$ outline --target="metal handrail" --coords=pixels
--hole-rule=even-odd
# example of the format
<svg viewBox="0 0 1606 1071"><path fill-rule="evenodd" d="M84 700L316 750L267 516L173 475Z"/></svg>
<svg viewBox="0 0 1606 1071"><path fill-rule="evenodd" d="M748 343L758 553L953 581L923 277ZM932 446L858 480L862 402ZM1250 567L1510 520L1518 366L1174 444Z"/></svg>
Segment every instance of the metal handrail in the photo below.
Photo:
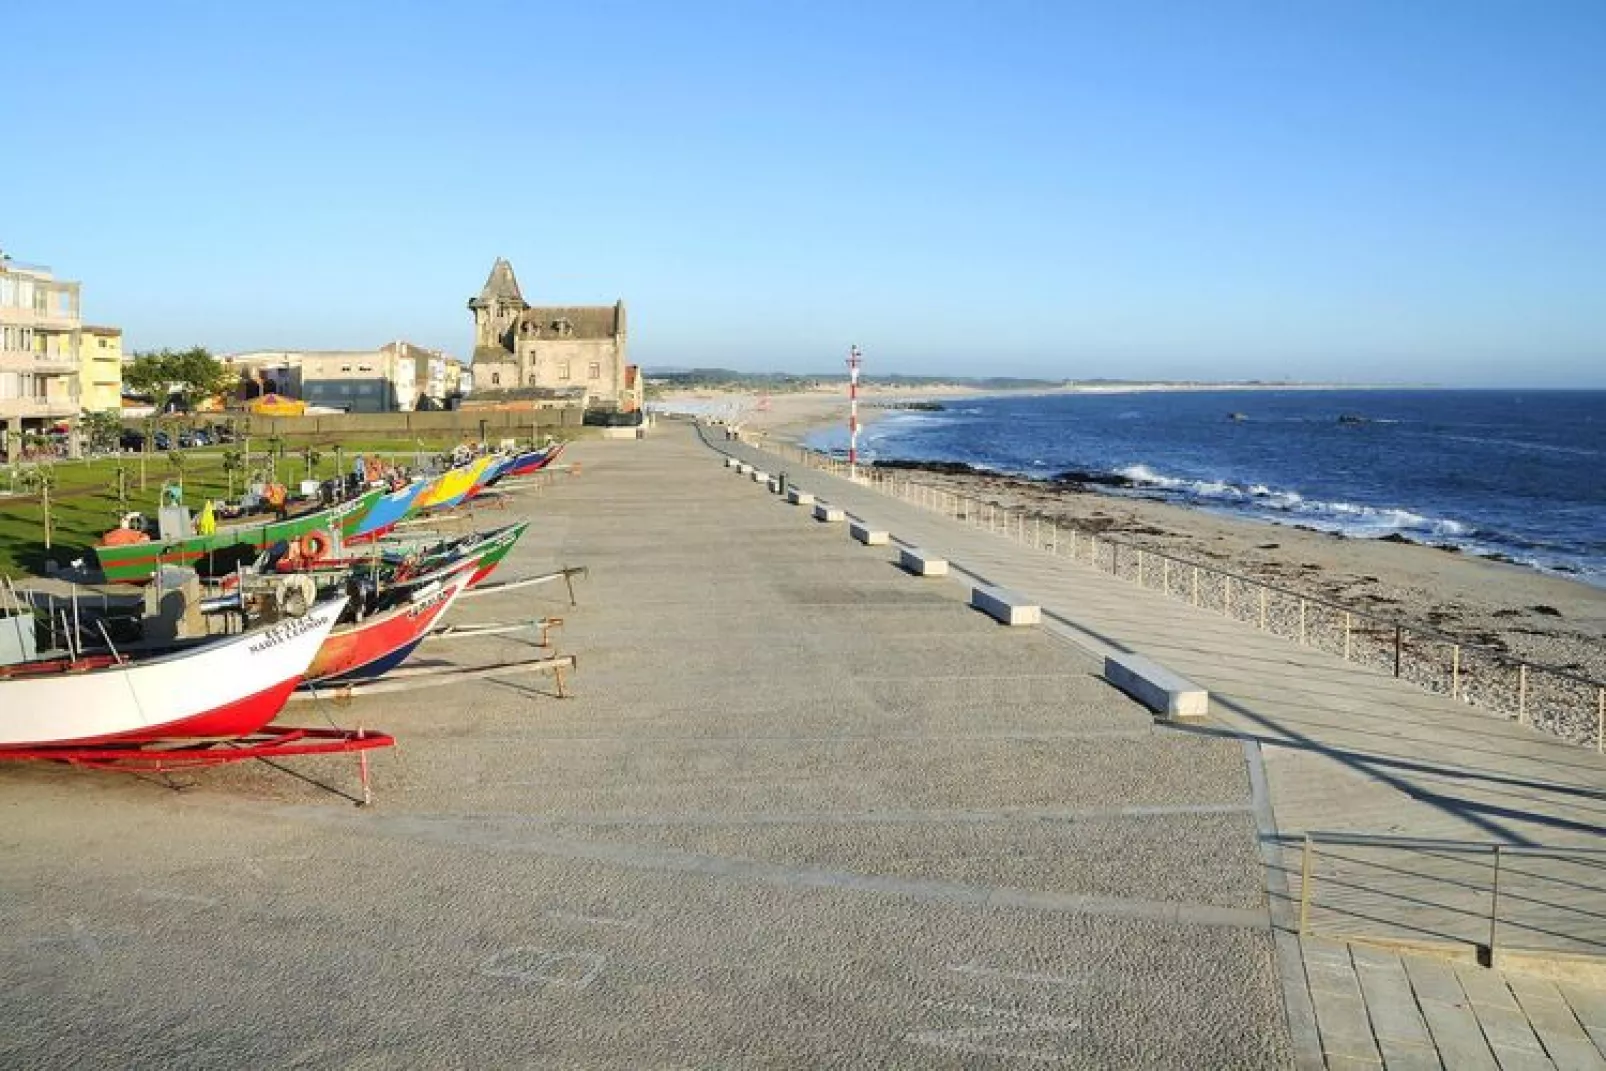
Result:
<svg viewBox="0 0 1606 1071"><path fill-rule="evenodd" d="M1303 838L1298 926L1300 937L1313 935L1309 917L1315 879L1313 870L1314 845L1373 847L1405 851L1454 852L1491 855L1493 860L1488 890L1489 895L1487 953L1489 966L1493 966L1498 952L1501 903L1502 858L1508 856L1542 857L1558 859L1577 858L1606 858L1606 849L1549 845L1529 845L1500 842L1483 842L1320 831L1308 831Z"/></svg>
<svg viewBox="0 0 1606 1071"><path fill-rule="evenodd" d="M1072 528L1096 537L1113 546L1121 546L1192 568L1200 569L1219 576L1227 577L1293 598L1383 625L1412 632L1444 643L1487 654L1501 661L1524 665L1575 683L1598 689L1606 688L1606 681L1586 676L1561 666L1524 659L1515 661L1508 653L1493 646L1459 638L1427 625L1421 625L1336 602L1321 596L1306 594L1254 577L1097 532L1075 521L1050 519L1057 525ZM811 464L809 457L834 462L827 454L804 447L794 446L804 464ZM921 481L905 478L904 482L932 487ZM866 465L875 480L882 472ZM1018 511L1042 517L1046 515L1032 511ZM969 495L955 495L969 500ZM774 449L767 444L763 449Z"/></svg>

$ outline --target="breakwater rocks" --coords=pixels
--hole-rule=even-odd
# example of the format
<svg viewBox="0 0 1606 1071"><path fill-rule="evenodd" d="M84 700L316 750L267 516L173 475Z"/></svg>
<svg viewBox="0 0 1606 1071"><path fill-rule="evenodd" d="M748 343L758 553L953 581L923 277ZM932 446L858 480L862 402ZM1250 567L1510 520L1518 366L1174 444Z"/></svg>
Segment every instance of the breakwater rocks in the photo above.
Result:
<svg viewBox="0 0 1606 1071"><path fill-rule="evenodd" d="M1142 486L1130 477L1117 473L1082 470L1066 470L1047 478L1022 476L998 472L962 462L887 459L874 461L874 466L881 469L919 471L951 476L970 476L1003 478L1041 485L1050 485L1059 490L1074 491L1092 491L1098 488L1132 489Z"/></svg>

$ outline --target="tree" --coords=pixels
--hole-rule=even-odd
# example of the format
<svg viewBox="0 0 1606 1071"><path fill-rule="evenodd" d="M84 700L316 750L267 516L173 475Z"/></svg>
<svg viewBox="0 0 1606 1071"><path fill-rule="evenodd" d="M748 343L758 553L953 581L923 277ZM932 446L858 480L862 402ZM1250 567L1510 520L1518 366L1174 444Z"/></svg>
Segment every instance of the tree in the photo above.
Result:
<svg viewBox="0 0 1606 1071"><path fill-rule="evenodd" d="M46 464L40 464L22 473L22 479L25 486L40 494L42 510L44 545L47 550L51 549L53 529L51 510L51 491L57 481L53 466Z"/></svg>
<svg viewBox="0 0 1606 1071"><path fill-rule="evenodd" d="M227 480L228 496L232 500L234 496L234 483L236 475L244 472L247 466L246 458L242 451L234 450L228 450L222 454L222 467Z"/></svg>
<svg viewBox="0 0 1606 1071"><path fill-rule="evenodd" d="M122 427L120 415L112 411L96 412L85 411L81 419L81 429L86 441L86 445L89 453L109 453L117 450Z"/></svg>
<svg viewBox="0 0 1606 1071"><path fill-rule="evenodd" d="M127 511L129 495L131 471L126 463L120 461L114 466L112 479L108 485L108 489L115 495L118 504L119 517Z"/></svg>
<svg viewBox="0 0 1606 1071"><path fill-rule="evenodd" d="M123 371L123 382L132 389L151 396L159 408L164 408L173 396L181 398L184 408L191 410L201 401L217 394L231 392L238 380L237 374L220 363L203 347L196 346L182 351L163 350L136 354Z"/></svg>

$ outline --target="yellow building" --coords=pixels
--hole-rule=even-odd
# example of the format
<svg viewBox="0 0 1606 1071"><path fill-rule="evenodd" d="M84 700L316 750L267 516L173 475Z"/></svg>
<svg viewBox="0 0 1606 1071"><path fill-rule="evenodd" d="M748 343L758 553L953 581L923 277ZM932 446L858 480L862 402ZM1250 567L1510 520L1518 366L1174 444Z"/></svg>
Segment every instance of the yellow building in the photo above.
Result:
<svg viewBox="0 0 1606 1071"><path fill-rule="evenodd" d="M81 330L79 383L81 408L87 412L120 412L123 362L122 333L121 328L84 325Z"/></svg>

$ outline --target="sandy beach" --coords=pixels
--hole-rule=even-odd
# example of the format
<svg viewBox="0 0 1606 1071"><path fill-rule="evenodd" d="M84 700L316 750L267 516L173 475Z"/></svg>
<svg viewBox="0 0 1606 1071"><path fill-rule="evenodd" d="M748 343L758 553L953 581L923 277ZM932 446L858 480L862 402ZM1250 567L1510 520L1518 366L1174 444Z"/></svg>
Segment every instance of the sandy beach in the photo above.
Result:
<svg viewBox="0 0 1606 1071"><path fill-rule="evenodd" d="M931 485L1008 508L1018 507L1151 549L1227 569L1296 591L1509 652L1515 657L1568 669L1596 679L1606 678L1606 590L1534 570L1421 545L1343 537L1302 528L1224 516L1163 502L1088 492L1046 482L1003 476L927 472L908 474ZM846 421L845 387L771 396L764 405L756 395L706 392L674 395L669 401L696 400L738 414L745 430L779 442L798 443L810 430ZM999 393L955 386L923 388L860 388L860 421L871 422L889 405L924 398L938 399Z"/></svg>

